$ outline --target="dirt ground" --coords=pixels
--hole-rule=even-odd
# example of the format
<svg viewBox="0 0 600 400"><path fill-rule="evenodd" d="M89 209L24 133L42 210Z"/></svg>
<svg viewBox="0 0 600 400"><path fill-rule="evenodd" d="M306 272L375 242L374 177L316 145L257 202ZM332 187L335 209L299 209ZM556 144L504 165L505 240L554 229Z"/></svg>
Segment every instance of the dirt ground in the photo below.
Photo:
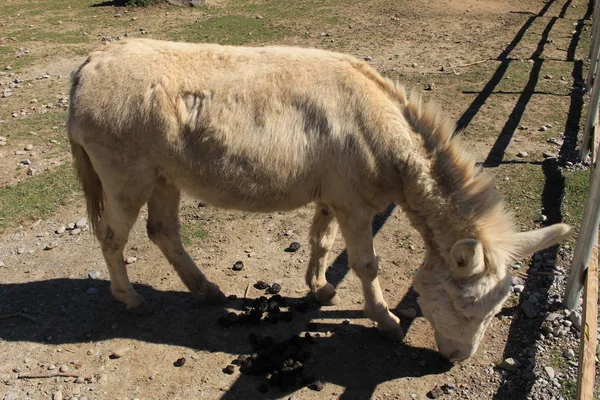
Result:
<svg viewBox="0 0 600 400"><path fill-rule="evenodd" d="M98 245L90 230L55 232L85 216L83 201L72 176L64 122L68 100L69 74L94 47L127 36L256 45L281 44L330 49L370 58L374 68L433 99L456 121L470 150L495 174L497 185L523 228L532 228L561 220L578 225L585 188L576 197L569 190L585 172L571 167L585 110L581 89L589 50L590 10L583 0L463 0L299 2L248 0L209 2L207 7L183 8L161 5L146 9L119 7L110 2L60 0L55 2L6 0L0 11L0 138L0 200L0 399L51 399L59 391L64 398L91 399L423 399L437 386L454 385L442 398L495 399L572 398L573 366L561 359L566 341L538 342L538 335L547 312L556 310L575 239L540 255L553 262L552 273L537 276L533 259L522 260L513 273L526 279L526 292L543 293L538 318L525 318L519 305L524 295L512 294L503 311L493 320L476 355L458 366L444 362L437 351L431 328L422 316L401 319L407 335L403 344L392 343L363 316L359 279L347 269L343 239L338 235L327 276L342 298L340 305L296 312L293 321L223 328L216 321L228 312L243 310L243 297L256 298L265 293L251 286L258 280L281 284L281 294L290 304L306 295L304 272L309 255L307 237L314 207L267 215L217 210L185 197L181 214L188 251L211 280L217 282L227 295L237 295L222 307L205 305L189 293L145 232L145 209L132 232L125 256L137 258L128 267L131 280L155 310L149 317L131 316L111 297L106 268ZM249 333L283 340L309 331L316 337L304 367L325 384L321 392L304 387L295 391L258 391L263 377L221 372L237 355L253 353ZM418 307L410 282L423 257L422 241L399 208L392 206L374 222L376 248L381 260L381 281L386 299L395 312ZM541 395L539 369L551 364L560 381ZM496 367L507 357L520 357L524 366L515 374ZM72 376L26 379L24 375L54 375L61 369ZM303 246L296 252L284 251L295 240ZM110 356L122 347L129 350L119 359ZM246 268L236 272L231 266L242 259ZM182 357L187 361L180 368L173 364Z"/></svg>

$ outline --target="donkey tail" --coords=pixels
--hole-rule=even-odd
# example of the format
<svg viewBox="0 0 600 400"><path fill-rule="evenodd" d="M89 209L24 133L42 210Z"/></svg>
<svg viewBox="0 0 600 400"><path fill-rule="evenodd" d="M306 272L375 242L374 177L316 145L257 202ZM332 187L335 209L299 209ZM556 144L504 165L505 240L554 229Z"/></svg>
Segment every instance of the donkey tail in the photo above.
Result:
<svg viewBox="0 0 600 400"><path fill-rule="evenodd" d="M97 232L99 222L104 209L104 193L101 181L97 173L94 169L89 156L82 145L70 139L71 149L74 160L74 164L78 179L83 190L86 200L88 217L92 227Z"/></svg>

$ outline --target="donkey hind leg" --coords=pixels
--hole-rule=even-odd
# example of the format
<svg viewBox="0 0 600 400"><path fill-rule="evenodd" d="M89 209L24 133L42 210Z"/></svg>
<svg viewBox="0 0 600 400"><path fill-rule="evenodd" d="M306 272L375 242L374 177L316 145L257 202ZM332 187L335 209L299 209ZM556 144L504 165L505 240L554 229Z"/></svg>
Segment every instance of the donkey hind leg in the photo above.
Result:
<svg viewBox="0 0 600 400"><path fill-rule="evenodd" d="M180 233L179 214L180 192L179 188L172 184L168 183L161 177L156 182L151 196L148 202L148 215L147 230L149 238L160 248L164 255L172 265L184 283L192 293L202 296L205 302L209 303L218 304L225 302L226 298L220 289L218 285L209 281L199 269L184 248L181 241Z"/></svg>
<svg viewBox="0 0 600 400"><path fill-rule="evenodd" d="M105 193L105 202L103 214L99 221L96 231L109 272L111 284L111 291L114 297L125 304L128 310L135 314L146 315L153 311L144 300L143 296L136 292L129 280L123 257L123 251L127 242L130 231L136 220L140 210L147 198L143 192L128 191L116 194L108 192Z"/></svg>
<svg viewBox="0 0 600 400"><path fill-rule="evenodd" d="M317 204L316 210L312 224L310 234L311 254L306 275L306 282L310 289L315 295L316 299L323 305L334 305L340 302L334 287L326 281L325 273L328 266L327 259L336 237L338 228L338 224L331 210L325 204Z"/></svg>
<svg viewBox="0 0 600 400"><path fill-rule="evenodd" d="M383 297L377 276L378 272L378 261L374 250L371 223L371 218L351 216L348 213L345 217L338 216L340 226L348 252L350 265L361 281L365 302L365 314L378 324L378 328L383 331L389 332L393 339L400 340L404 337L399 318L390 312L388 306Z"/></svg>

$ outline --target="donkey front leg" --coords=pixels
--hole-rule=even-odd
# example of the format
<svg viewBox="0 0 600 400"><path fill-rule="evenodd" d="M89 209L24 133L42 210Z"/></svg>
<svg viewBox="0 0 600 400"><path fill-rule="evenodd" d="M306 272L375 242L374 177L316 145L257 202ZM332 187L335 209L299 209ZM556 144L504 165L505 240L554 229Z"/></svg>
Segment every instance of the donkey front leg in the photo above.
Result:
<svg viewBox="0 0 600 400"><path fill-rule="evenodd" d="M380 330L389 332L393 339L400 340L404 337L399 318L390 312L388 306L383 297L377 276L378 272L378 261L374 251L370 217L362 216L358 217L354 215L342 218L338 215L340 226L346 245L349 257L349 264L361 281L365 302L365 315L377 323Z"/></svg>
<svg viewBox="0 0 600 400"><path fill-rule="evenodd" d="M325 204L317 204L317 206L311 228L310 235L311 253L306 274L306 282L310 289L315 295L316 299L323 305L334 305L339 302L339 298L333 285L327 282L325 274L328 266L328 254L332 247L336 237L338 228L338 224L331 210Z"/></svg>
<svg viewBox="0 0 600 400"><path fill-rule="evenodd" d="M181 241L179 218L180 189L175 186L166 182L164 178L158 178L151 196L148 202L148 213L147 232L149 237L161 250L164 255L173 266L183 282L192 293L202 296L205 302L215 304L225 303L226 298L218 285L209 281L199 269L184 248Z"/></svg>

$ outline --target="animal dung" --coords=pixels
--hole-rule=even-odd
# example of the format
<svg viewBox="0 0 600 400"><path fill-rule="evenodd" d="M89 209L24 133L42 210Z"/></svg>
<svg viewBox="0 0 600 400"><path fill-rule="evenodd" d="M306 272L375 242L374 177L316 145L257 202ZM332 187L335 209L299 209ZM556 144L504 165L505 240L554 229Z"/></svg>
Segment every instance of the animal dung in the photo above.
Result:
<svg viewBox="0 0 600 400"><path fill-rule="evenodd" d="M235 262L232 268L233 271L241 271L244 267L244 263L242 261L239 261Z"/></svg>
<svg viewBox="0 0 600 400"><path fill-rule="evenodd" d="M262 296L257 299L249 300L246 305L246 311L242 313L230 312L218 318L217 323L224 328L228 328L234 325L248 324L253 325L257 325L264 321L274 324L281 320L289 322L293 319L293 312L289 310L287 311L282 311L282 307L286 307L286 301L281 295L275 294L269 298Z"/></svg>
<svg viewBox="0 0 600 400"><path fill-rule="evenodd" d="M232 361L222 372L229 373L226 369L232 373L236 364L242 374L262 376L266 381L260 384L259 389L262 393L268 391L271 386L283 391L296 390L304 386L317 384L318 389L312 390L322 390L323 384L318 382L305 366L305 362L310 358L311 354L308 348L313 342L306 337L294 336L286 340L277 342L271 336L260 337L252 332L248 337L254 352L250 354L242 354Z"/></svg>
<svg viewBox="0 0 600 400"><path fill-rule="evenodd" d="M288 247L286 250L286 251L291 252L295 252L301 248L301 244L297 242L292 242Z"/></svg>
<svg viewBox="0 0 600 400"><path fill-rule="evenodd" d="M172 364L176 367L181 367L185 364L186 360L187 359L183 358L184 357L178 359Z"/></svg>
<svg viewBox="0 0 600 400"><path fill-rule="evenodd" d="M277 283L273 283L267 290L267 293L272 294L277 294L279 293L281 289L281 285Z"/></svg>
<svg viewBox="0 0 600 400"><path fill-rule="evenodd" d="M233 364L232 366L231 364L227 366L223 369L223 372L229 375L231 375L235 372L235 368Z"/></svg>
<svg viewBox="0 0 600 400"><path fill-rule="evenodd" d="M260 280L262 281L257 281L254 285L255 288L260 290L264 290L269 288L270 286L267 282Z"/></svg>

